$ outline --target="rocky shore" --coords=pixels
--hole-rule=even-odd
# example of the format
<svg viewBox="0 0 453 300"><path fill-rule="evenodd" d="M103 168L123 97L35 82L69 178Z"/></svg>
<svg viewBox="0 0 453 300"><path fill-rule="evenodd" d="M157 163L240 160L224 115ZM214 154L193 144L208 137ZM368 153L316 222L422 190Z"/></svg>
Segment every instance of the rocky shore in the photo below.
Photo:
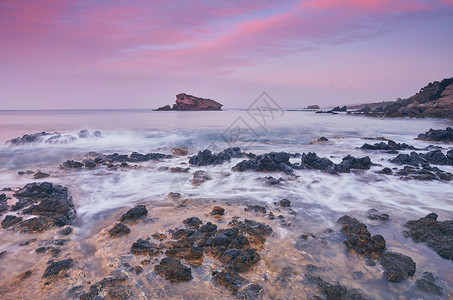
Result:
<svg viewBox="0 0 453 300"><path fill-rule="evenodd" d="M217 110L221 110L223 105L211 99L197 97L183 93L176 95L176 102L171 108L170 105L166 105L155 110L156 111L169 111L173 110L180 111L188 111Z"/></svg>

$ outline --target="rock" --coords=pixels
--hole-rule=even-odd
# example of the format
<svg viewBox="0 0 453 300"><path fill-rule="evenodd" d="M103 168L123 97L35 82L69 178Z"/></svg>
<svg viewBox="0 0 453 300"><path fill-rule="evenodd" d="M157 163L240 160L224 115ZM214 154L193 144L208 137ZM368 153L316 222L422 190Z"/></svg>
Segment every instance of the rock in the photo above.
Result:
<svg viewBox="0 0 453 300"><path fill-rule="evenodd" d="M199 231L203 233L205 235L211 236L214 235L217 230L217 225L214 224L210 222L207 222L207 223L199 227L198 230Z"/></svg>
<svg viewBox="0 0 453 300"><path fill-rule="evenodd" d="M13 215L7 215L1 223L2 227L6 229L7 228L9 228L19 223L24 219L21 217L17 217Z"/></svg>
<svg viewBox="0 0 453 300"><path fill-rule="evenodd" d="M307 154L303 153L301 159L301 163L304 167L309 169L324 170L329 172L330 173L337 173L334 169L335 164L330 160L327 158L322 158L318 157L316 153L312 152L310 152Z"/></svg>
<svg viewBox="0 0 453 300"><path fill-rule="evenodd" d="M368 156L361 158L356 158L349 155L343 158L341 163L335 164L327 158L322 158L318 157L316 153L311 153L311 152L307 154L303 153L301 159L301 166L305 168L311 169L322 170L332 174L341 173L349 173L353 169L370 169L372 164L370 159Z"/></svg>
<svg viewBox="0 0 453 300"><path fill-rule="evenodd" d="M73 232L73 228L71 226L67 226L65 227L61 230L58 232L63 235L68 235L72 233Z"/></svg>
<svg viewBox="0 0 453 300"><path fill-rule="evenodd" d="M167 280L173 283L188 281L192 279L191 269L181 264L180 260L171 259L173 258L166 257L161 260L159 264L155 266L154 271L159 275L163 277Z"/></svg>
<svg viewBox="0 0 453 300"><path fill-rule="evenodd" d="M434 150L424 154L413 152L409 154L400 154L396 157L389 161L396 164L402 164L416 166L423 166L429 163L439 165L453 165L453 150L450 150L445 156L441 150Z"/></svg>
<svg viewBox="0 0 453 300"><path fill-rule="evenodd" d="M345 106L341 107L341 108L338 106L334 108L333 107L332 111L337 112L345 112L347 111L347 107Z"/></svg>
<svg viewBox="0 0 453 300"><path fill-rule="evenodd" d="M93 161L98 164L103 162L116 163L123 163L128 162L133 163L144 162L152 160L159 160L164 158L168 158L171 157L165 154L158 153L154 153L142 154L137 152L133 152L130 156L127 155L115 153L110 155L104 155L100 156ZM122 164L122 166L127 166L127 164L125 165Z"/></svg>
<svg viewBox="0 0 453 300"><path fill-rule="evenodd" d="M14 145L23 145L23 144L39 142L43 141L45 136L53 135L50 133L43 132L39 133L31 134L26 134L21 137L18 137L14 139L12 139L6 142L13 144Z"/></svg>
<svg viewBox="0 0 453 300"><path fill-rule="evenodd" d="M384 270L384 276L388 281L395 282L399 282L404 280L414 275L416 270L416 263L408 256L399 253L393 252L384 252L380 257L380 263Z"/></svg>
<svg viewBox="0 0 453 300"><path fill-rule="evenodd" d="M79 162L72 160L68 160L61 165L62 168L71 169L79 169L83 167L84 165L80 162Z"/></svg>
<svg viewBox="0 0 453 300"><path fill-rule="evenodd" d="M90 134L88 130L82 130L78 133L78 137L81 138L89 138Z"/></svg>
<svg viewBox="0 0 453 300"><path fill-rule="evenodd" d="M267 185L271 186L278 185L283 181L285 181L282 178L278 179L271 176L268 176L266 177L265 178L266 181L265 181Z"/></svg>
<svg viewBox="0 0 453 300"><path fill-rule="evenodd" d="M148 211L145 205L139 205L129 210L124 214L120 217L119 221L127 223L134 222L147 216L148 212Z"/></svg>
<svg viewBox="0 0 453 300"><path fill-rule="evenodd" d="M363 292L357 289L350 289L338 283L334 284L329 283L325 281L319 276L305 275L305 278L314 283L318 286L320 292L325 295L328 300L341 300L345 299L356 300L365 300L366 298L363 293Z"/></svg>
<svg viewBox="0 0 453 300"><path fill-rule="evenodd" d="M377 235L371 236L370 232L367 230L367 226L356 219L346 215L338 219L338 223L343 225L341 232L346 236L346 240L344 242L348 249L354 250L358 254L364 256L368 258L375 258L380 254L386 249L386 245L385 240L381 235Z"/></svg>
<svg viewBox="0 0 453 300"><path fill-rule="evenodd" d="M360 147L360 149L367 150L376 150L387 151L408 150L419 150L413 146L404 143L400 144L401 143L395 143L394 141L388 140L387 143L382 142L371 145L366 143Z"/></svg>
<svg viewBox="0 0 453 300"><path fill-rule="evenodd" d="M211 99L201 98L190 95L184 93L176 95L176 102L173 106L173 110L193 111L204 110L220 110L223 105Z"/></svg>
<svg viewBox="0 0 453 300"><path fill-rule="evenodd" d="M421 168L410 166L406 166L402 169L397 171L395 174L401 176L401 179L408 180L418 180L427 181L436 180L445 181L449 181L453 180L453 174L448 172L443 171L436 167L432 167L426 164Z"/></svg>
<svg viewBox="0 0 453 300"><path fill-rule="evenodd" d="M42 277L43 278L52 277L57 275L64 271L68 270L72 267L74 262L73 259L66 259L56 262L51 262L49 266L46 269Z"/></svg>
<svg viewBox="0 0 453 300"><path fill-rule="evenodd" d="M389 215L385 213L381 213L377 210L375 209L371 209L367 211L367 216L369 219L376 220L387 220L389 219Z"/></svg>
<svg viewBox="0 0 453 300"><path fill-rule="evenodd" d="M165 198L167 200L177 200L181 198L181 194L176 192L171 192L167 194Z"/></svg>
<svg viewBox="0 0 453 300"><path fill-rule="evenodd" d="M34 217L23 221L19 223L18 227L20 228L22 232L31 233L37 233L45 231L53 226L50 219L45 217Z"/></svg>
<svg viewBox="0 0 453 300"><path fill-rule="evenodd" d="M161 241L165 240L166 238L167 240L167 235L166 235L162 233L156 233L152 235L151 236L155 239Z"/></svg>
<svg viewBox="0 0 453 300"><path fill-rule="evenodd" d="M257 213L260 213L265 214L267 211L265 207L264 206L254 205L247 205L244 210L245 211L253 211Z"/></svg>
<svg viewBox="0 0 453 300"><path fill-rule="evenodd" d="M157 249L157 245L148 241L148 240L139 239L137 242L133 243L131 247L131 252L136 255L148 255L153 256L158 254L161 252Z"/></svg>
<svg viewBox="0 0 453 300"><path fill-rule="evenodd" d="M197 217L191 217L186 219L182 222L187 226L193 228L198 228L203 222Z"/></svg>
<svg viewBox="0 0 453 300"><path fill-rule="evenodd" d="M256 299L260 298L263 291L263 287L261 285L254 283L253 283L249 285L240 292L237 297L240 299Z"/></svg>
<svg viewBox="0 0 453 300"><path fill-rule="evenodd" d="M210 214L212 215L223 216L225 213L225 209L221 207L217 206L215 206L211 212Z"/></svg>
<svg viewBox="0 0 453 300"><path fill-rule="evenodd" d="M453 128L449 127L448 126L445 130L439 129L441 130L435 130L431 129L423 134L418 135L417 139L431 141L439 141L449 143L453 142Z"/></svg>
<svg viewBox="0 0 453 300"><path fill-rule="evenodd" d="M278 204L280 205L278 206L285 207L290 207L291 205L291 201L287 199L281 199Z"/></svg>
<svg viewBox="0 0 453 300"><path fill-rule="evenodd" d="M44 223L49 223L50 226L62 226L70 224L76 216L76 211L72 199L68 194L68 189L59 185L54 185L51 183L44 182L40 183L32 183L28 184L14 194L19 200L31 202L41 201L37 204L35 204L23 210L23 214L30 214L42 216L39 220L43 221L47 219ZM39 225L36 223L38 219L35 220L35 225Z"/></svg>
<svg viewBox="0 0 453 300"><path fill-rule="evenodd" d="M50 177L50 174L39 171L38 172L34 174L33 178L36 179L40 179Z"/></svg>
<svg viewBox="0 0 453 300"><path fill-rule="evenodd" d="M123 223L119 222L120 223L116 223L112 228L108 230L109 235L112 237L117 237L125 235L130 233L130 228L128 227Z"/></svg>
<svg viewBox="0 0 453 300"><path fill-rule="evenodd" d="M164 105L166 106L158 107L160 108L153 110L156 111L170 111L173 109L169 106L171 105Z"/></svg>
<svg viewBox="0 0 453 300"><path fill-rule="evenodd" d="M384 168L380 171L376 172L376 173L388 175L392 175L393 173L393 172L390 168L386 167Z"/></svg>
<svg viewBox="0 0 453 300"><path fill-rule="evenodd" d="M281 272L277 275L275 282L279 284L284 287L286 287L288 284L291 278L298 274L297 273L292 267L284 267Z"/></svg>
<svg viewBox="0 0 453 300"><path fill-rule="evenodd" d="M272 228L268 225L264 223L259 222L252 220L246 219L243 221L233 220L229 222L229 226L237 228L241 233L248 237L251 242L258 245L262 244L266 241L266 237L272 233Z"/></svg>
<svg viewBox="0 0 453 300"><path fill-rule="evenodd" d="M321 108L317 105L309 105L309 107L308 105L306 109L319 109Z"/></svg>
<svg viewBox="0 0 453 300"><path fill-rule="evenodd" d="M87 160L84 164L85 168L91 168L91 169L96 167L97 166L95 162L91 160Z"/></svg>
<svg viewBox="0 0 453 300"><path fill-rule="evenodd" d="M350 173L351 169L360 169L365 170L370 168L372 164L370 159L368 156L361 158L356 158L349 155L343 158L341 163L335 165L334 170L340 173Z"/></svg>
<svg viewBox="0 0 453 300"><path fill-rule="evenodd" d="M453 260L453 220L448 220L441 222L437 221L438 216L434 213L431 213L426 216L417 220L408 221L404 226L408 229L404 232L405 236L409 236L416 242L422 242L435 251L442 257L448 259Z"/></svg>
<svg viewBox="0 0 453 300"><path fill-rule="evenodd" d="M3 212L7 211L8 209L7 199L9 199L4 193L2 194L0 194L0 213Z"/></svg>
<svg viewBox="0 0 453 300"><path fill-rule="evenodd" d="M123 287L122 284L126 281L127 277L108 277L103 279L95 284L91 285L88 292L81 295L80 298L82 300L95 300L103 298L98 295L105 292L111 296L114 294L118 295L118 293L114 293L116 287ZM122 297L110 297L113 299L128 299L131 295L131 293L125 293L123 289Z"/></svg>
<svg viewBox="0 0 453 300"><path fill-rule="evenodd" d="M292 164L289 162L290 154L285 152L270 152L270 153L259 155L254 159L250 160L244 160L232 168L233 171L240 171L240 172L249 170L261 172L272 172L279 171L287 173L292 173L293 169Z"/></svg>
<svg viewBox="0 0 453 300"><path fill-rule="evenodd" d="M192 184L196 186L197 186L207 181L212 179L206 172L206 171L201 170L197 170L196 172L195 170L193 181L192 179Z"/></svg>
<svg viewBox="0 0 453 300"><path fill-rule="evenodd" d="M175 173L188 173L190 169L188 166L188 168L176 167L171 167L170 170L170 172Z"/></svg>
<svg viewBox="0 0 453 300"><path fill-rule="evenodd" d="M171 154L174 155L183 156L188 154L188 149L185 147L176 147L171 149Z"/></svg>
<svg viewBox="0 0 453 300"><path fill-rule="evenodd" d="M233 158L237 158L243 155L239 147L234 147L226 149L221 152L214 154L209 150L200 151L197 155L192 156L189 161L189 164L194 165L200 166L213 165L223 164L224 162L229 161Z"/></svg>
<svg viewBox="0 0 453 300"><path fill-rule="evenodd" d="M441 296L445 293L444 292L441 286L440 286L435 283L435 279L432 273L428 272L424 272L421 278L417 279L416 282L416 288L429 294Z"/></svg>
<svg viewBox="0 0 453 300"><path fill-rule="evenodd" d="M229 290L234 294L236 294L241 287L246 281L246 279L239 275L235 272L228 270L224 270L220 271L215 271L212 273L212 277L213 281L219 285L226 287Z"/></svg>

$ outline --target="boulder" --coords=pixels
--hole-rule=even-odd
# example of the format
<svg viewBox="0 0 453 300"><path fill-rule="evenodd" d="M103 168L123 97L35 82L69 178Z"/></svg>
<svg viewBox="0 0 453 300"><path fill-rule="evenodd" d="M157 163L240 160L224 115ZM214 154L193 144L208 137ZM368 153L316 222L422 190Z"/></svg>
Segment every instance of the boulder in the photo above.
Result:
<svg viewBox="0 0 453 300"><path fill-rule="evenodd" d="M279 171L287 173L292 173L293 169L292 164L289 162L290 154L285 152L270 152L270 153L259 155L255 158L251 160L244 160L232 168L233 171L238 171L240 172L249 170L261 172L272 172Z"/></svg>
<svg viewBox="0 0 453 300"><path fill-rule="evenodd" d="M188 281L192 279L191 269L181 264L181 262L172 258L166 257L161 260L159 264L155 266L154 271L159 275L163 277L167 280L173 283L183 282L184 281Z"/></svg>
<svg viewBox="0 0 453 300"><path fill-rule="evenodd" d="M386 252L380 255L380 263L384 270L384 276L388 281L395 282L399 282L411 277L415 274L416 268L416 263L408 256L395 252Z"/></svg>
<svg viewBox="0 0 453 300"><path fill-rule="evenodd" d="M197 155L192 156L189 160L189 164L198 166L215 165L222 164L227 161L229 161L233 158L240 158L243 154L239 147L234 147L226 149L221 152L214 154L209 150L200 151Z"/></svg>
<svg viewBox="0 0 453 300"><path fill-rule="evenodd" d="M145 205L139 205L135 207L130 209L124 214L120 217L119 221L128 223L129 222L134 222L147 216L148 212L148 211Z"/></svg>
<svg viewBox="0 0 453 300"><path fill-rule="evenodd" d="M431 129L427 132L418 135L417 139L431 141L437 141L449 143L453 142L453 128L449 127L448 126L445 130L439 129L441 130L435 130Z"/></svg>

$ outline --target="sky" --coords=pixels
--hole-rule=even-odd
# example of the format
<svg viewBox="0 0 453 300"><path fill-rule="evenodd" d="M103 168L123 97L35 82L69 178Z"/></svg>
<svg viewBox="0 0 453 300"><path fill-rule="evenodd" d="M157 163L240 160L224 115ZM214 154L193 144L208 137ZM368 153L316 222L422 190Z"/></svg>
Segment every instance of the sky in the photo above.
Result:
<svg viewBox="0 0 453 300"><path fill-rule="evenodd" d="M149 109L174 103L176 94L183 92L219 101L227 108L245 108L265 90L281 107L300 108L313 104L326 106L394 100L411 96L430 82L453 76L453 0L281 0L277 1L235 0L223 1L111 0L0 0L0 109L112 109L135 108Z"/></svg>

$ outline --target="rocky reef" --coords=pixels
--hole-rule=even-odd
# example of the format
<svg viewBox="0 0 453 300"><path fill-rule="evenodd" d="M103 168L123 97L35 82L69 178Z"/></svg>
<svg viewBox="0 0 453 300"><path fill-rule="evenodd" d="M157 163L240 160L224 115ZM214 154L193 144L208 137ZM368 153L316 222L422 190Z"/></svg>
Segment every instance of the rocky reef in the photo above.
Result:
<svg viewBox="0 0 453 300"><path fill-rule="evenodd" d="M183 93L176 95L176 103L171 108L170 105L166 105L155 110L156 111L168 111L172 110L181 111L189 111L212 110L221 110L223 105L211 99L197 97Z"/></svg>

